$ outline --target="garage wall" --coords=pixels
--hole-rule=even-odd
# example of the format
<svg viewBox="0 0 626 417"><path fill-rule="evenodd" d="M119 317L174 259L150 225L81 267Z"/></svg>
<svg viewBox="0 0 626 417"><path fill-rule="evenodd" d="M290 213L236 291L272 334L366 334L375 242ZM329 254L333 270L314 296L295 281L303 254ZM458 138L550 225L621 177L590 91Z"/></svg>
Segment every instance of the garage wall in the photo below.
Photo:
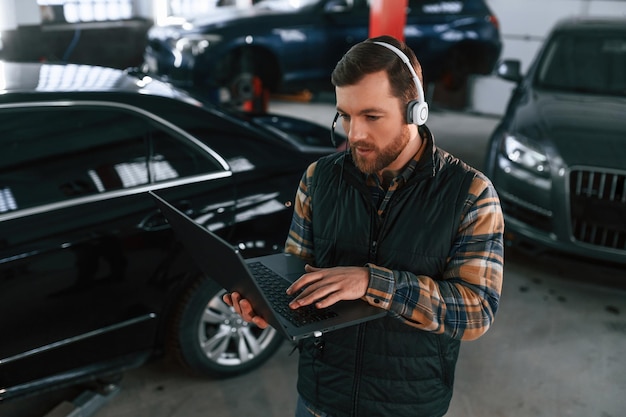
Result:
<svg viewBox="0 0 626 417"><path fill-rule="evenodd" d="M142 60L142 54L146 41L146 32L152 24L151 20L142 17L128 21L96 22L78 25L64 24L56 25L42 25L42 16L36 0L0 0L0 59L22 61L72 62L125 68L140 65ZM146 4L141 10L150 10L146 5L151 5L153 0L134 0Z"/></svg>
<svg viewBox="0 0 626 417"><path fill-rule="evenodd" d="M561 18L569 16L626 16L626 1L622 0L487 0L488 4L499 18L504 45L501 57L521 59L522 69L526 70L552 26ZM470 85L468 109L473 112L497 115L502 115L514 84L499 79L493 75L485 77L476 77Z"/></svg>

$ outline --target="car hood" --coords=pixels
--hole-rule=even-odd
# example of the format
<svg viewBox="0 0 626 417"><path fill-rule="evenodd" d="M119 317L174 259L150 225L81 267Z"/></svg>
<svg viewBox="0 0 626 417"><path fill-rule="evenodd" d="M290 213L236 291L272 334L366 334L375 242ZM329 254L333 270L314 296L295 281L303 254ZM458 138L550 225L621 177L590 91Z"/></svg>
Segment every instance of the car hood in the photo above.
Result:
<svg viewBox="0 0 626 417"><path fill-rule="evenodd" d="M561 158L566 166L583 165L623 169L626 158L626 97L611 97L545 92L534 92L529 96L527 101L519 107L513 119L512 130L541 143L554 154Z"/></svg>
<svg viewBox="0 0 626 417"><path fill-rule="evenodd" d="M204 29L216 26L227 26L231 22L236 20L239 25L244 20L261 18L265 19L270 16L298 13L297 9L281 7L265 7L257 6L246 8L242 8L234 6L225 6L216 8L209 13L188 18L187 23L196 30Z"/></svg>

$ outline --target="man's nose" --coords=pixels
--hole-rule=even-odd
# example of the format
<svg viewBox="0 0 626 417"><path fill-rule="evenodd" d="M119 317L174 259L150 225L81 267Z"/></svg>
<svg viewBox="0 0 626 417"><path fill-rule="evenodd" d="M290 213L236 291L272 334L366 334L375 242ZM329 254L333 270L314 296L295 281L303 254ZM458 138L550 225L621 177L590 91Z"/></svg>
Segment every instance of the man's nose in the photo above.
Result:
<svg viewBox="0 0 626 417"><path fill-rule="evenodd" d="M364 123L356 118L352 118L350 122L348 133L349 140L357 140L362 139L367 137L367 129L365 123Z"/></svg>

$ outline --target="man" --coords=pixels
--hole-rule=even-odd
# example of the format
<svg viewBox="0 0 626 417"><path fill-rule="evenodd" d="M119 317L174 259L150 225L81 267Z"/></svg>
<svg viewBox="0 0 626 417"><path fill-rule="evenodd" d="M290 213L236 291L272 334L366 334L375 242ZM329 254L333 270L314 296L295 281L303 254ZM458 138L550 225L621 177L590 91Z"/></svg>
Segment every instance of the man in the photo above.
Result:
<svg viewBox="0 0 626 417"><path fill-rule="evenodd" d="M393 38L386 36L360 42L348 51L333 70L332 81L336 89L337 112L349 140L349 151L322 158L308 168L298 188L293 219L285 249L307 260L306 273L289 288L288 293L302 292L290 303L291 309L312 304L322 309L341 300L362 299L389 312L385 317L300 342L297 417L310 416L428 416L444 416L450 403L460 341L476 339L486 332L493 322L501 293L503 261L503 217L496 193L487 177L435 146L432 134L424 124L428 110L424 102L420 65L410 48ZM238 293L223 297L243 318L263 328L268 325Z"/></svg>

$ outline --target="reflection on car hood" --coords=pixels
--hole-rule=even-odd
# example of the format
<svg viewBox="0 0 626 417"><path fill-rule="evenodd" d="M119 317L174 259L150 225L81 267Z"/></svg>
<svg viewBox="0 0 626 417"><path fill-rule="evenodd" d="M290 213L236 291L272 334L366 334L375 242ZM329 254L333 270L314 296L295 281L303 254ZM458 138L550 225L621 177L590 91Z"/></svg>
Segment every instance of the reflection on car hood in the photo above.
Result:
<svg viewBox="0 0 626 417"><path fill-rule="evenodd" d="M279 10L257 7L244 8L227 6L225 7L219 7L213 10L209 13L190 18L186 21L195 28L202 28L208 26L218 25L223 26L233 20L239 21L242 19L278 14L289 12L293 13L293 10Z"/></svg>
<svg viewBox="0 0 626 417"><path fill-rule="evenodd" d="M32 94L38 93L85 92L121 92L138 93L179 99L200 107L201 103L186 92L144 74L134 73L129 69L124 71L119 69L91 65L71 64L26 63L0 61L0 93L15 92L22 92Z"/></svg>
<svg viewBox="0 0 626 417"><path fill-rule="evenodd" d="M543 92L535 92L525 104L518 109L513 126L514 130L532 139L543 143L548 147L555 147L567 166L578 165L592 165L623 169L626 158L626 98L609 97Z"/></svg>

